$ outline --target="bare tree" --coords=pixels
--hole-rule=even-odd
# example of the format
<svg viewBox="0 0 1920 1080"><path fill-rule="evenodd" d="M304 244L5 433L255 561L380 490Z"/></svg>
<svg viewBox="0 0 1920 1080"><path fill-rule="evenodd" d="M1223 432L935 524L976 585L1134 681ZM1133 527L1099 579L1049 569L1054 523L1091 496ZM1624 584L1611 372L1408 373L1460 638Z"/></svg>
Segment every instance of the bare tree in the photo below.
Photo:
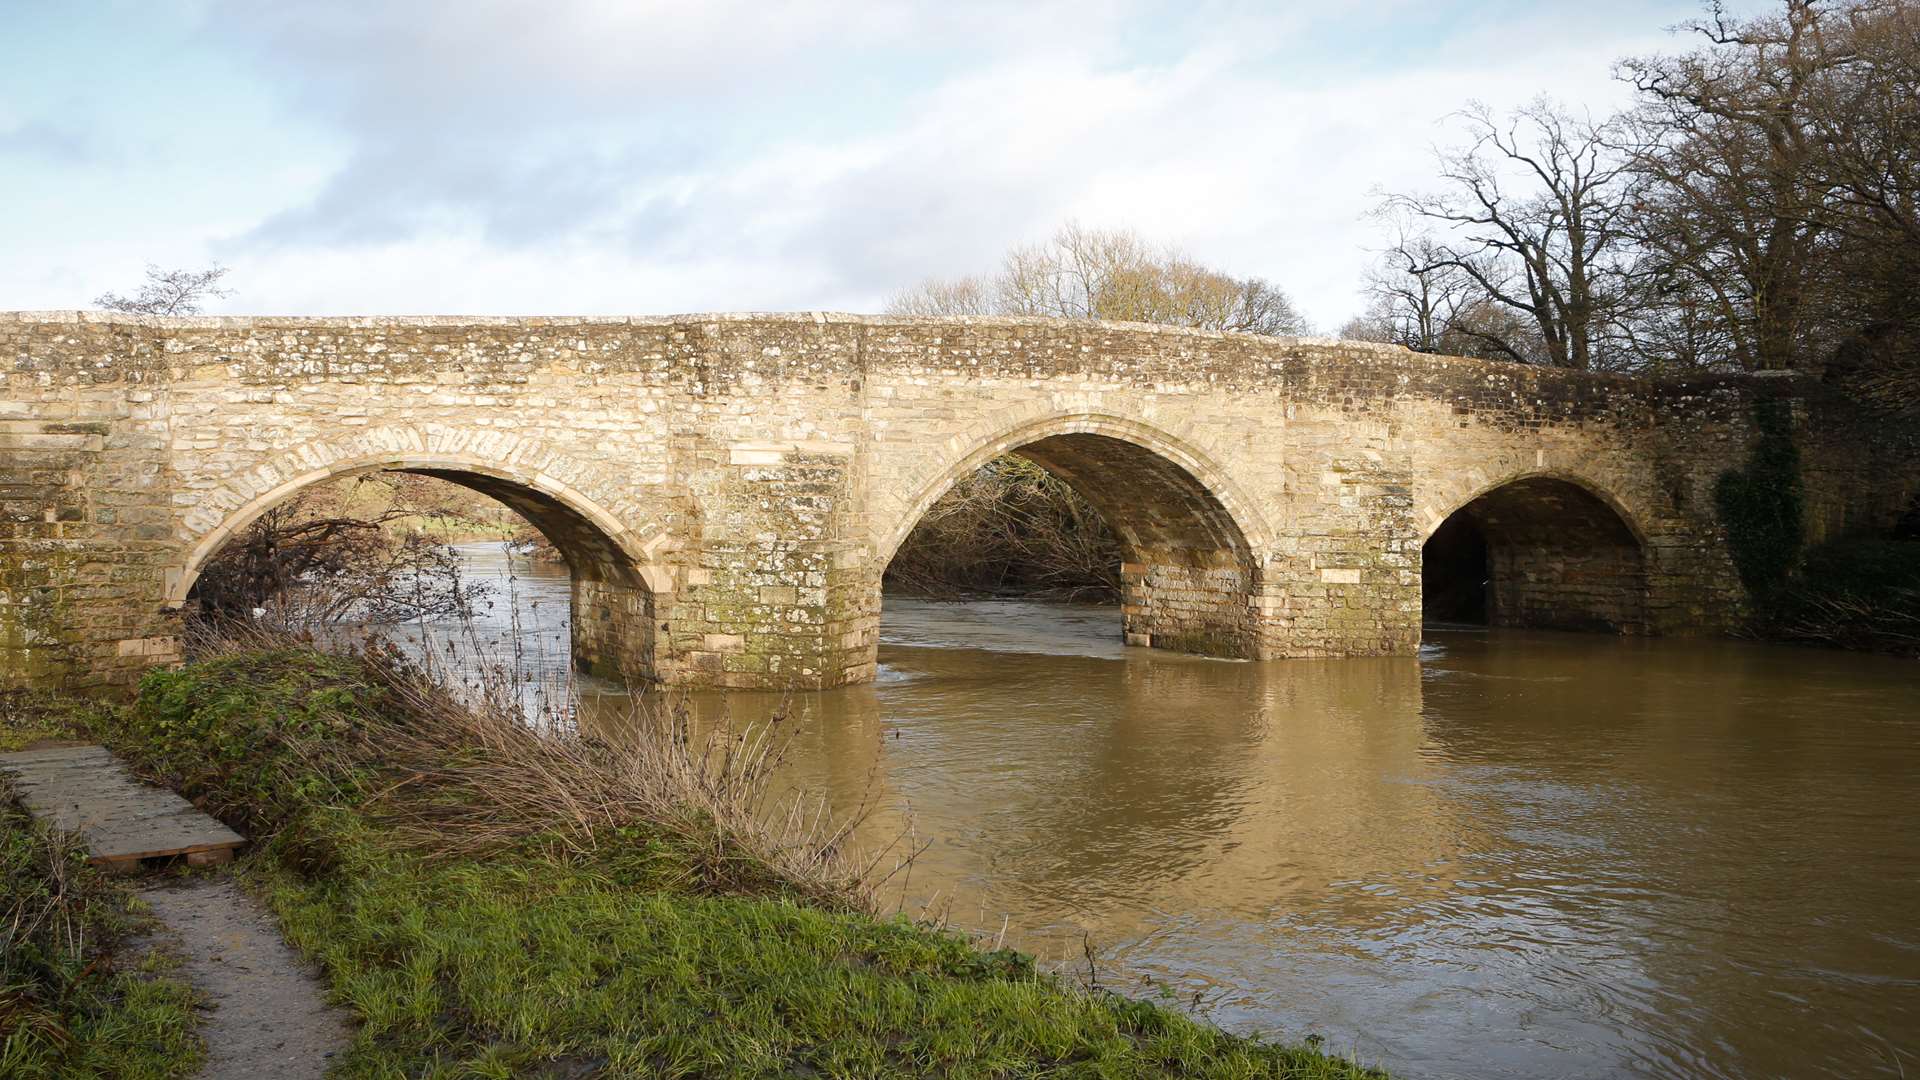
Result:
<svg viewBox="0 0 1920 1080"><path fill-rule="evenodd" d="M1621 322L1630 343L1636 371L1646 374L1673 374L1707 371L1741 370L1720 290L1689 275L1673 274L1651 255L1647 260L1637 305Z"/></svg>
<svg viewBox="0 0 1920 1080"><path fill-rule="evenodd" d="M1470 281L1484 300L1522 314L1538 336L1547 363L1583 369L1616 365L1617 320L1630 303L1634 255L1623 227L1629 176L1624 158L1613 150L1610 126L1573 117L1542 99L1500 120L1484 105L1474 104L1460 114L1470 137L1464 146L1436 152L1444 189L1432 194L1389 194L1381 209L1432 224L1431 244L1399 249L1406 273L1418 276L1446 269ZM1485 343L1508 359L1529 362L1526 344L1486 330Z"/></svg>
<svg viewBox="0 0 1920 1080"><path fill-rule="evenodd" d="M890 313L904 315L949 316L984 316L996 313L998 309L995 295L987 282L977 276L951 279L931 278L897 294L889 303L887 309Z"/></svg>
<svg viewBox="0 0 1920 1080"><path fill-rule="evenodd" d="M1706 45L1688 54L1628 59L1620 67L1641 98L1629 121L1635 171L1647 182L1636 212L1638 239L1655 255L1657 276L1712 304L1740 368L1789 369L1811 350L1816 311L1810 304L1821 268L1824 208L1828 191L1816 163L1821 145L1808 112L1826 73L1849 62L1850 49L1828 34L1817 0L1787 0L1782 13L1741 20L1732 18L1717 1L1706 17L1683 26Z"/></svg>
<svg viewBox="0 0 1920 1080"><path fill-rule="evenodd" d="M1877 405L1920 413L1920 4L1909 0L1874 0L1849 5L1828 17L1833 36L1844 35L1846 63L1827 68L1806 112L1818 146L1819 183L1829 196L1827 226L1831 229L1832 271L1823 277L1823 303L1846 323L1828 367L1828 376L1850 384Z"/></svg>
<svg viewBox="0 0 1920 1080"><path fill-rule="evenodd" d="M138 292L130 297L111 292L103 293L94 299L94 305L106 310L153 315L192 315L201 313L204 301L231 296L232 290L221 288L220 283L228 273L228 268L216 265L203 270L176 269L164 271L150 263L145 270L145 282Z"/></svg>
<svg viewBox="0 0 1920 1080"><path fill-rule="evenodd" d="M1817 90L1806 103L1806 123L1819 149L1817 160L1821 190L1830 193L1842 213L1837 224L1846 231L1872 233L1870 238L1920 246L1920 5L1909 0L1873 0L1845 6L1824 20L1834 25L1825 32L1827 57L1816 78Z"/></svg>
<svg viewBox="0 0 1920 1080"><path fill-rule="evenodd" d="M1403 218L1396 222L1397 238L1365 276L1368 310L1343 328L1341 336L1403 345L1413 351L1532 363L1550 362L1536 328L1528 318L1489 299L1478 280L1448 262L1438 241Z"/></svg>
<svg viewBox="0 0 1920 1080"><path fill-rule="evenodd" d="M1202 266L1183 255L1164 255L1114 274L1097 298L1095 316L1102 319L1179 325L1205 329L1278 335L1306 333L1307 324L1285 293L1261 278L1236 278Z"/></svg>
<svg viewBox="0 0 1920 1080"><path fill-rule="evenodd" d="M896 314L963 315L1013 314L1072 319L1145 322L1265 334L1300 334L1308 330L1304 319L1283 291L1260 278L1238 278L1209 268L1177 250L1156 247L1131 231L1095 229L1069 222L1045 243L1016 247L1004 257L1000 270L992 275L929 280L897 295L887 309Z"/></svg>
<svg viewBox="0 0 1920 1080"><path fill-rule="evenodd" d="M1430 236L1409 237L1404 230L1391 251L1366 273L1365 286L1370 302L1367 313L1343 330L1343 335L1396 343L1418 352L1448 353L1443 343L1463 307L1476 290L1472 280L1451 266L1444 265Z"/></svg>
<svg viewBox="0 0 1920 1080"><path fill-rule="evenodd" d="M1150 275L1155 253L1143 239L1131 231L1088 228L1069 221L1047 243L1018 246L1007 254L995 284L1003 312L1071 319L1118 318L1113 310L1124 296L1138 303L1138 283Z"/></svg>
<svg viewBox="0 0 1920 1080"><path fill-rule="evenodd" d="M1678 327L1726 356L1731 366L1750 369L1819 368L1884 403L1920 407L1920 5L1911 0L1785 0L1777 12L1735 19L1719 3L1681 29L1700 43L1693 52L1628 60L1620 68L1641 95L1630 126L1643 195L1635 221L1658 299L1643 310L1658 331Z"/></svg>

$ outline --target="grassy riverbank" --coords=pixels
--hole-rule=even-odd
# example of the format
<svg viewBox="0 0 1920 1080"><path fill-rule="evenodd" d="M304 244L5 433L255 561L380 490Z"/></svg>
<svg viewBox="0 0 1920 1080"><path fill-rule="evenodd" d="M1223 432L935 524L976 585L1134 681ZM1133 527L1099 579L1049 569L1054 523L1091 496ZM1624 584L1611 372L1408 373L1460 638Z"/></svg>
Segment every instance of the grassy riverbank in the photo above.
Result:
<svg viewBox="0 0 1920 1080"><path fill-rule="evenodd" d="M64 1078L172 1078L192 1076L200 1066L193 995L169 970L167 958L135 944L151 925L126 887L89 866L77 841L39 827L17 805L0 779L0 1075L13 1080ZM16 749L36 739L73 734L67 710L17 698L0 704L0 750Z"/></svg>
<svg viewBox="0 0 1920 1080"><path fill-rule="evenodd" d="M760 825L772 744L750 738L703 745L669 716L643 729L631 748L540 736L481 711L459 709L403 669L290 649L230 653L147 678L138 703L95 727L127 756L249 832L258 842L242 870L281 916L291 941L323 963L338 997L361 1021L356 1045L336 1069L340 1076L1063 1076L1352 1077L1380 1075L1309 1049L1229 1037L1164 1006L1089 991L1035 969L1030 957L875 913L867 867L798 818L785 828Z"/></svg>

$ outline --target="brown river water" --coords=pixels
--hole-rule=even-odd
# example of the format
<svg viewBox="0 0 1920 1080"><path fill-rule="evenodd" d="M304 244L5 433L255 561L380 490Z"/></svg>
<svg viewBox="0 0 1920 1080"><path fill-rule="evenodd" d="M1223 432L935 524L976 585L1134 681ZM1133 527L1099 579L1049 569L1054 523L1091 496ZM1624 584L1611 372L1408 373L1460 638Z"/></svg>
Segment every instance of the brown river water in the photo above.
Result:
<svg viewBox="0 0 1920 1080"><path fill-rule="evenodd" d="M784 705L798 722L791 779L849 806L871 791L879 803L866 831L889 837L909 818L927 847L903 888L909 912L931 899L958 926L989 932L1083 974L1090 949L1103 985L1175 999L1233 1031L1308 1036L1408 1077L1920 1075L1920 663L1887 658L1749 644L1466 629L1431 629L1418 658L1229 662L1121 647L1113 609L1034 603L940 604L888 599L877 683L795 697ZM517 637L524 665L566 671L566 571L506 557L497 545L465 545L469 573L499 585L478 636L499 655ZM749 721L783 706L777 694L696 697L699 711ZM582 722L629 707L615 687L582 685Z"/></svg>

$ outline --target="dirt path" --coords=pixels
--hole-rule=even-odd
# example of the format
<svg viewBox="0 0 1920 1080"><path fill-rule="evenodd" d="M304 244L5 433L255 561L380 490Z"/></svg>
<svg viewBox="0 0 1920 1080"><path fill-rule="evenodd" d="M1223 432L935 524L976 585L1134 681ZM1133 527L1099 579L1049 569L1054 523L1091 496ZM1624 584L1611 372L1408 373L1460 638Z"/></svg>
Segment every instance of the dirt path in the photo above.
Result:
<svg viewBox="0 0 1920 1080"><path fill-rule="evenodd" d="M138 892L166 927L166 935L183 959L182 975L207 997L213 1008L201 1028L209 1053L202 1080L241 1080L263 1077L273 1080L318 1080L351 1039L351 1027L345 1015L325 1004L323 983L316 971L283 942L269 914L227 877L151 885Z"/></svg>

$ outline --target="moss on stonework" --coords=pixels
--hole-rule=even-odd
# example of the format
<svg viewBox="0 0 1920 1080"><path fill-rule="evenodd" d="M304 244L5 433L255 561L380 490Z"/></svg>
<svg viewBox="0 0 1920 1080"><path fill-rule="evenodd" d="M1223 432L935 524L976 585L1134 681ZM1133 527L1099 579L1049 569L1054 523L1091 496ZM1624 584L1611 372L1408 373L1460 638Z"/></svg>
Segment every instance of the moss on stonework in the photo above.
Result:
<svg viewBox="0 0 1920 1080"><path fill-rule="evenodd" d="M1169 651L1226 658L1251 658L1252 650L1246 634L1233 632L1190 630L1186 631L1156 632L1151 634L1152 647Z"/></svg>
<svg viewBox="0 0 1920 1080"><path fill-rule="evenodd" d="M57 549L41 552L12 548L0 552L0 656L6 659L0 670L0 686L62 686L73 671L68 655L72 636L65 618L64 569L71 557Z"/></svg>

